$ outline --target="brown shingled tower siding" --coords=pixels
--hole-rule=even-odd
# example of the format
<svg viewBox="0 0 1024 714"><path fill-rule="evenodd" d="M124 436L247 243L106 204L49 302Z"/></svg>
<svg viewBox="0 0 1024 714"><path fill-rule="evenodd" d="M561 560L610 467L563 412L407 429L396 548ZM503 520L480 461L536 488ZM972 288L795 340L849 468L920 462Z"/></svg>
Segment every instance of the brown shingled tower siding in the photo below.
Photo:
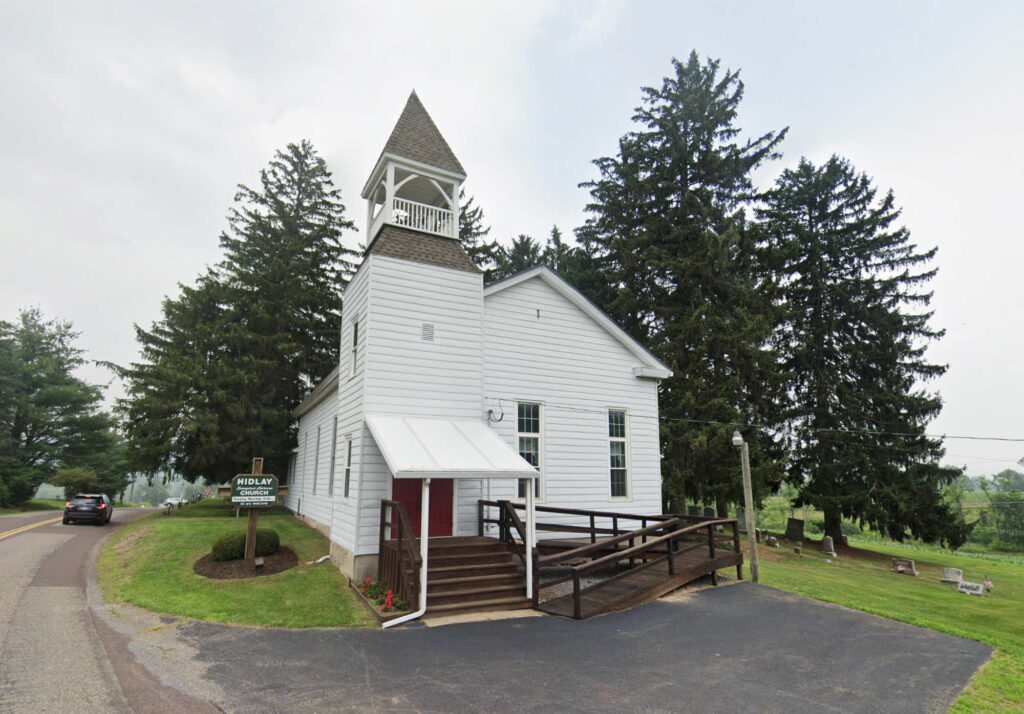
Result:
<svg viewBox="0 0 1024 714"><path fill-rule="evenodd" d="M385 224L378 234L366 253L374 254L476 273L482 272L473 262L458 240L442 237Z"/></svg>
<svg viewBox="0 0 1024 714"><path fill-rule="evenodd" d="M465 171L418 98L413 91L383 151L465 176Z"/></svg>

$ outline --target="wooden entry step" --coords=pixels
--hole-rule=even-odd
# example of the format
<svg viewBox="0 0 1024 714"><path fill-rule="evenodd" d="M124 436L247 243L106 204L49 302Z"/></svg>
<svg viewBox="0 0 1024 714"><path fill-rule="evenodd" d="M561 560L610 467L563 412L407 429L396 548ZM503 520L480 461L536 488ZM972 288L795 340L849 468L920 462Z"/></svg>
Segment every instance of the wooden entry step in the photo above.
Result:
<svg viewBox="0 0 1024 714"><path fill-rule="evenodd" d="M532 601L525 592L525 579L515 555L508 551L506 544L494 539L481 537L432 538L429 544L427 592L427 614L502 609L532 608Z"/></svg>

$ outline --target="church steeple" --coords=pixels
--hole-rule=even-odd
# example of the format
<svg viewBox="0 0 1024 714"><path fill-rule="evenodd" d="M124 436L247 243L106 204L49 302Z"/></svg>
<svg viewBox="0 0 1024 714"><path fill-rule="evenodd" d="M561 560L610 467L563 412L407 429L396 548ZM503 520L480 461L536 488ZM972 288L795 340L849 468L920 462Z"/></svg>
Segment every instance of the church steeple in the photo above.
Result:
<svg viewBox="0 0 1024 714"><path fill-rule="evenodd" d="M367 200L367 245L371 247L381 230L388 225L411 231L458 240L459 191L466 175L462 166L413 91L362 192L362 197Z"/></svg>

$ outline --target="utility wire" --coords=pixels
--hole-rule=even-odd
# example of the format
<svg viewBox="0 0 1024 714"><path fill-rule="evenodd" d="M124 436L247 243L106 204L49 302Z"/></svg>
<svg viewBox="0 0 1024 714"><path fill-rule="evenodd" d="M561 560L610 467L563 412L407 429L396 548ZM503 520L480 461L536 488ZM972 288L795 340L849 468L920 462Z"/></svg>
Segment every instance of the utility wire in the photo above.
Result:
<svg viewBox="0 0 1024 714"><path fill-rule="evenodd" d="M1016 443L1024 443L1024 437L1003 437L968 435L958 435L925 433L921 434L901 432L890 432L866 429L833 429L813 427L799 427L803 430L820 433L904 437L924 437L948 440L965 440ZM630 410L629 419L657 419L662 422L671 423L689 423L724 426L738 428L755 428L774 433L780 433L791 427L780 427L764 424L669 417L635 413ZM607 408L593 408L573 406L540 401L543 406L562 410L601 414L607 413ZM502 398L484 397L497 401L503 410L502 402L507 401L514 401Z"/></svg>

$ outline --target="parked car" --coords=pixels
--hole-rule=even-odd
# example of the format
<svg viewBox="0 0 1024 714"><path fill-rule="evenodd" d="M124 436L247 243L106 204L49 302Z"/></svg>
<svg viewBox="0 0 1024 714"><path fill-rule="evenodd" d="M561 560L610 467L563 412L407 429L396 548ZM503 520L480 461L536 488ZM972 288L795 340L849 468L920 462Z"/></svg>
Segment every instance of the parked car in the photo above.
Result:
<svg viewBox="0 0 1024 714"><path fill-rule="evenodd" d="M81 521L103 525L109 522L112 516L113 506L111 499L103 494L75 494L66 504L62 521L65 525L71 523Z"/></svg>
<svg viewBox="0 0 1024 714"><path fill-rule="evenodd" d="M172 506L179 507L186 504L187 502L186 498L174 497L168 497L163 503L164 506L170 505Z"/></svg>

